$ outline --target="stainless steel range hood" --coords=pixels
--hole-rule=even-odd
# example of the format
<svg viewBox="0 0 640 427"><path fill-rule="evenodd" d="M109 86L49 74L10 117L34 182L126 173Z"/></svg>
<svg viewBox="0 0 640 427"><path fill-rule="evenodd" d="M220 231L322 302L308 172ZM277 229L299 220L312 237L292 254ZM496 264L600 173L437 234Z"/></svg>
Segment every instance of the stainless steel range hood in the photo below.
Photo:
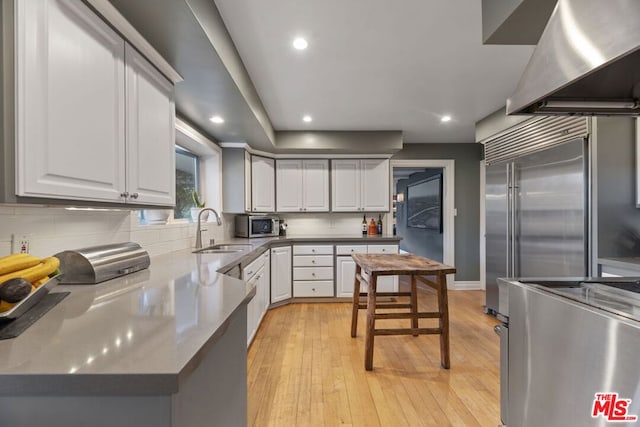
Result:
<svg viewBox="0 0 640 427"><path fill-rule="evenodd" d="M513 96L507 100L507 114L527 114L640 115L640 0L559 0Z"/></svg>

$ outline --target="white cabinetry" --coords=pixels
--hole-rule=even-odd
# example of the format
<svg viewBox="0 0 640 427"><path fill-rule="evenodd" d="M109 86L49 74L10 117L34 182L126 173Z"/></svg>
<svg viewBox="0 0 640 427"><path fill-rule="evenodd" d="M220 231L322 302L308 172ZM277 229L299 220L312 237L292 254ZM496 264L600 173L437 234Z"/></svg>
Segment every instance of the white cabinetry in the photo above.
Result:
<svg viewBox="0 0 640 427"><path fill-rule="evenodd" d="M276 166L277 212L329 212L329 186L328 159L314 159L312 160L277 160Z"/></svg>
<svg viewBox="0 0 640 427"><path fill-rule="evenodd" d="M20 196L55 198L92 201L154 204L167 206L175 203L173 173L174 106L172 85L141 56L132 50L117 33L82 2L44 0L16 2L16 125L17 153L16 194Z"/></svg>
<svg viewBox="0 0 640 427"><path fill-rule="evenodd" d="M356 266L350 254L355 253L398 253L398 245L350 245L341 245L336 247L337 297L352 297ZM377 292L394 292L398 290L398 276L378 276ZM366 292L366 289L361 289L361 292Z"/></svg>
<svg viewBox="0 0 640 427"><path fill-rule="evenodd" d="M294 245L293 250L293 297L332 297L334 293L333 268L333 245L324 245L320 246L314 245Z"/></svg>
<svg viewBox="0 0 640 427"><path fill-rule="evenodd" d="M332 211L336 212L371 211L389 211L389 159L339 159L332 161Z"/></svg>
<svg viewBox="0 0 640 427"><path fill-rule="evenodd" d="M268 307L269 281L269 250L253 261L243 269L243 279L249 284L256 286L256 293L247 306L247 347L251 343L260 325L262 319Z"/></svg>
<svg viewBox="0 0 640 427"><path fill-rule="evenodd" d="M275 212L275 180L274 159L252 155L251 158L251 212Z"/></svg>
<svg viewBox="0 0 640 427"><path fill-rule="evenodd" d="M285 300L290 299L292 295L292 268L291 247L289 246L271 249L271 304Z"/></svg>
<svg viewBox="0 0 640 427"><path fill-rule="evenodd" d="M161 74L140 54L127 43L125 50L126 74L126 122L127 162L126 185L129 203L164 205L173 205L175 201L175 110L173 98L173 85Z"/></svg>

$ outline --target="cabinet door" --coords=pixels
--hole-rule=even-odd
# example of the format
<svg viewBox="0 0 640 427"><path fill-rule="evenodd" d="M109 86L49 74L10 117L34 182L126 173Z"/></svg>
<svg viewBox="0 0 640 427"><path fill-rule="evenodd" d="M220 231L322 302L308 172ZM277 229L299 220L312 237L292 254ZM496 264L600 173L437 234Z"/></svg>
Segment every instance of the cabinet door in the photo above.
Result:
<svg viewBox="0 0 640 427"><path fill-rule="evenodd" d="M303 160L276 160L276 177L277 209L278 212L298 212L303 211Z"/></svg>
<svg viewBox="0 0 640 427"><path fill-rule="evenodd" d="M390 185L389 168L389 161L386 159L365 159L361 161L361 197L362 207L364 211L389 211L389 189Z"/></svg>
<svg viewBox="0 0 640 427"><path fill-rule="evenodd" d="M127 190L129 194L128 203L175 206L175 114L173 85L133 48L127 44L125 48L127 113L126 127L127 131Z"/></svg>
<svg viewBox="0 0 640 427"><path fill-rule="evenodd" d="M340 256L336 258L337 272L337 297L353 297L353 289L356 265L353 259L349 256Z"/></svg>
<svg viewBox="0 0 640 427"><path fill-rule="evenodd" d="M270 292L271 274L271 270L270 251L266 251L264 255L262 255L264 259L264 271L262 276L263 286L263 301L261 318L263 317L267 310L270 304Z"/></svg>
<svg viewBox="0 0 640 427"><path fill-rule="evenodd" d="M275 212L275 180L274 161L273 159L257 156L251 156L252 167L251 170L251 180L252 186L251 190L252 198L252 212Z"/></svg>
<svg viewBox="0 0 640 427"><path fill-rule="evenodd" d="M18 104L16 111L17 153L17 173L16 192L21 196L106 201L125 201L121 195L125 190L125 110L124 43L122 38L80 1L43 0L16 2L16 93Z"/></svg>
<svg viewBox="0 0 640 427"><path fill-rule="evenodd" d="M377 284L377 292L397 292L399 287L399 280L398 276L379 276ZM378 253L382 254L387 253L398 253L399 247L398 245L368 245L368 253Z"/></svg>
<svg viewBox="0 0 640 427"><path fill-rule="evenodd" d="M281 247L271 249L271 303L275 303L281 301L291 298L292 286L292 266L291 247Z"/></svg>
<svg viewBox="0 0 640 427"><path fill-rule="evenodd" d="M251 184L252 183L251 162L251 155L246 151L244 151L244 211L249 212L252 210Z"/></svg>
<svg viewBox="0 0 640 427"><path fill-rule="evenodd" d="M302 165L303 171L302 177L303 187L304 211L313 212L329 212L329 187L328 164L328 160L323 159L317 160L304 160Z"/></svg>
<svg viewBox="0 0 640 427"><path fill-rule="evenodd" d="M339 160L332 160L332 211L336 212L345 211L361 211L360 194L361 189L360 172L360 160L341 159Z"/></svg>

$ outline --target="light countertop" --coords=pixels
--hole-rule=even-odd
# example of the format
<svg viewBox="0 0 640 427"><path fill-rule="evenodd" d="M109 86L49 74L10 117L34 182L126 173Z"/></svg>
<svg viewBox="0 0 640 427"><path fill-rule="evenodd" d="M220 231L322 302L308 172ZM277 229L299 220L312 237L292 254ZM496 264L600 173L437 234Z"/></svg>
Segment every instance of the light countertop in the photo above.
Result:
<svg viewBox="0 0 640 427"><path fill-rule="evenodd" d="M60 285L53 292L71 291L69 295L17 338L0 341L0 395L59 394L107 395L111 394L150 395L176 393L180 381L197 367L202 355L224 334L230 317L255 295L255 288L240 280L218 273L238 264L246 264L271 247L286 244L320 242L382 243L400 241L396 236L364 236L290 235L285 237L254 239L234 239L226 243L251 244L251 248L243 252L224 254L194 254L186 250L153 257L149 269L95 285Z"/></svg>

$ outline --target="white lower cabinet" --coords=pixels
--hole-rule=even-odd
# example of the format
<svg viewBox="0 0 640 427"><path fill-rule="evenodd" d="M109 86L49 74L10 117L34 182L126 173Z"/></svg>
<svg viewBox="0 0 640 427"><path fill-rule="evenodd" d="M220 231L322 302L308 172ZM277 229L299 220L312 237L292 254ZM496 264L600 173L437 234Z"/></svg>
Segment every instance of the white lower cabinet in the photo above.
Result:
<svg viewBox="0 0 640 427"><path fill-rule="evenodd" d="M271 294L270 303L276 303L285 300L290 299L292 295L292 267L291 248L290 246L271 248Z"/></svg>
<svg viewBox="0 0 640 427"><path fill-rule="evenodd" d="M293 297L330 297L334 296L333 264L333 245L294 245L293 250Z"/></svg>
<svg viewBox="0 0 640 427"><path fill-rule="evenodd" d="M256 286L256 293L247 306L247 346L249 346L255 336L261 321L267 309L269 302L269 283L270 279L269 274L270 269L269 262L269 253L267 251L249 264L243 270L243 279L248 283Z"/></svg>
<svg viewBox="0 0 640 427"><path fill-rule="evenodd" d="M341 245L336 247L336 251L337 297L352 297L356 266L350 254L355 253L398 253L398 245ZM378 277L377 292L394 292L398 290L398 276L386 276ZM366 289L361 289L361 292L366 292Z"/></svg>

